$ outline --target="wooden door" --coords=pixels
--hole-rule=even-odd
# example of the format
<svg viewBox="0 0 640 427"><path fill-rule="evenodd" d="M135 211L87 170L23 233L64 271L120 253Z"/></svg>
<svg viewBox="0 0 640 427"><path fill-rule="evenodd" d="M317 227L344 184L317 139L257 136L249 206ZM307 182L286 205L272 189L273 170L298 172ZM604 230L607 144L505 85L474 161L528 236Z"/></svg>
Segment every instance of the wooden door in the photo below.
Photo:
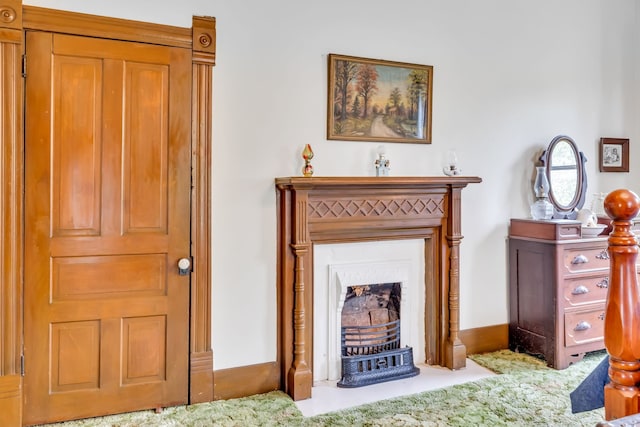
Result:
<svg viewBox="0 0 640 427"><path fill-rule="evenodd" d="M189 311L189 275L178 275L177 262L190 254L190 138L191 54L189 50L136 43L39 32L26 32L25 163L25 341L24 420L26 425L187 403L188 395Z"/></svg>

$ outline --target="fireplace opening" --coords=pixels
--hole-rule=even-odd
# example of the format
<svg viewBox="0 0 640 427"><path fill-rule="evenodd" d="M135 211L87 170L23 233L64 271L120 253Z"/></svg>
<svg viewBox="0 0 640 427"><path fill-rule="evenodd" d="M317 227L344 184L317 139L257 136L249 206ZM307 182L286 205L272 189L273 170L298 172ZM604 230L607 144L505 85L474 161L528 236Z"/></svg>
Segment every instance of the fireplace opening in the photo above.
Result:
<svg viewBox="0 0 640 427"><path fill-rule="evenodd" d="M346 356L374 354L387 350L395 349L400 347L400 317L401 287L400 283L389 283L359 286L348 286L341 314L341 355Z"/></svg>
<svg viewBox="0 0 640 427"><path fill-rule="evenodd" d="M342 379L336 384L340 387L356 387L418 375L420 370L413 363L412 347L400 348L401 297L402 283L385 283L381 284L348 286L341 314L341 345Z"/></svg>

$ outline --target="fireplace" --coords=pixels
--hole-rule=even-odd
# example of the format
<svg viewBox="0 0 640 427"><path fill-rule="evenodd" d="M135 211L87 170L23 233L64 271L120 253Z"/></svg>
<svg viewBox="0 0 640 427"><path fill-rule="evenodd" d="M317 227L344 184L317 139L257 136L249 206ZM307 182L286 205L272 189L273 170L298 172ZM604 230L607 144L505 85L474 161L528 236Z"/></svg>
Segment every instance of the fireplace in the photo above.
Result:
<svg viewBox="0 0 640 427"><path fill-rule="evenodd" d="M313 382L341 380L342 371L341 352L341 331L343 307L349 288L365 284L388 283L397 283L400 288L400 347L413 346L414 360L420 363L425 363L425 338L424 249L424 241L415 239L389 241L328 244L316 244L313 248L314 257L313 266L313 341L314 345L313 358Z"/></svg>
<svg viewBox="0 0 640 427"><path fill-rule="evenodd" d="M464 367L466 362L466 350L459 337L459 246L462 239L460 214L462 189L470 183L480 183L480 177L321 177L315 178L293 177L276 179L278 214L278 362L280 367L281 387L296 400L310 398L313 379L313 322L313 249L315 243L367 242L406 239L424 239L424 274L425 309L425 344L426 362L456 369Z"/></svg>

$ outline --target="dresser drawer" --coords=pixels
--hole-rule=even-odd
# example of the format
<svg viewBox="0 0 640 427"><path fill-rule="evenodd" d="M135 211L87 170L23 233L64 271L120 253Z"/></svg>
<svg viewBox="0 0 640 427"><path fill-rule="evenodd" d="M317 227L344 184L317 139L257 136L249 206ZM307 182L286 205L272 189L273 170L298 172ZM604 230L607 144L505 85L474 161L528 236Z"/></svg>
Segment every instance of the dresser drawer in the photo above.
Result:
<svg viewBox="0 0 640 427"><path fill-rule="evenodd" d="M596 307L589 310L569 312L565 312L565 346L569 347L601 340L604 338L604 304L601 304Z"/></svg>
<svg viewBox="0 0 640 427"><path fill-rule="evenodd" d="M609 285L609 278L608 274L600 274L600 275L584 277L572 277L564 279L563 288L563 295L565 302L564 307L571 306L577 306L599 302L605 303Z"/></svg>
<svg viewBox="0 0 640 427"><path fill-rule="evenodd" d="M596 247L574 248L565 250L563 256L565 272L570 273L577 273L598 270L605 270L609 269L609 254L606 246L600 246Z"/></svg>

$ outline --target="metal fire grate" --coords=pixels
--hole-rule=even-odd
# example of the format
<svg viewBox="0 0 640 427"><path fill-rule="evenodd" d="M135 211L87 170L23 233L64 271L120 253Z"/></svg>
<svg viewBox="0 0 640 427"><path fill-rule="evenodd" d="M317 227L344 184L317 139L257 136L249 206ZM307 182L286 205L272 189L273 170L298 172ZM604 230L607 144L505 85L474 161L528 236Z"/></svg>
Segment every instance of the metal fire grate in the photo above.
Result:
<svg viewBox="0 0 640 427"><path fill-rule="evenodd" d="M340 387L358 387L396 379L411 377L419 374L419 369L414 365L412 347L400 348L400 321L396 320L388 323L371 326L350 326L341 328L342 358L342 379L336 384Z"/></svg>
<svg viewBox="0 0 640 427"><path fill-rule="evenodd" d="M342 356L366 355L379 353L385 351L396 349L400 347L400 321L397 320L387 323L370 326L350 326L341 328L341 340Z"/></svg>

